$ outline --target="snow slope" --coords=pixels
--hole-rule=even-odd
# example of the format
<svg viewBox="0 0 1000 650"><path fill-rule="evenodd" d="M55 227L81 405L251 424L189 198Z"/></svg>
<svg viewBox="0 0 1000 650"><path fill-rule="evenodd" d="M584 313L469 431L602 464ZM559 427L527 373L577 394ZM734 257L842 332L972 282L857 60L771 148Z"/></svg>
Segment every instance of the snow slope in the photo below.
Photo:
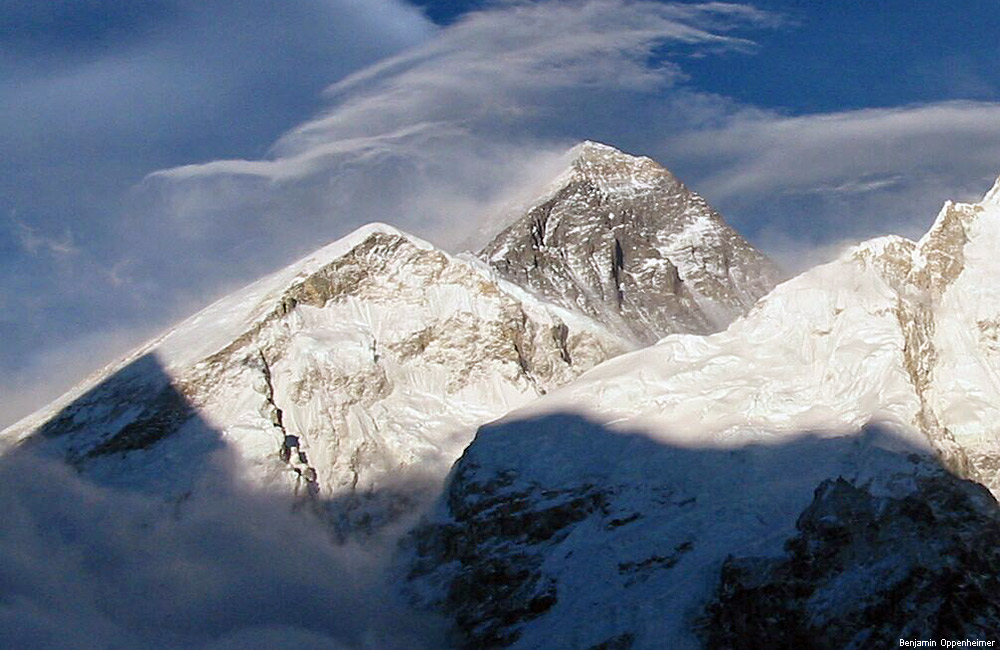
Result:
<svg viewBox="0 0 1000 650"><path fill-rule="evenodd" d="M771 267L697 197L651 160L630 157L602 144L583 143L569 153L573 163L551 189L553 196L585 191L603 207L562 199L547 225L568 236L545 240L582 260L600 260L609 235L627 251L619 278L646 278L621 284L627 299L622 310L544 298L529 281L526 290L508 280L500 267L468 255L454 256L383 224L372 224L215 303L113 365L108 366L46 408L0 433L0 452L24 445L68 460L88 476L106 484L179 498L196 488L236 479L266 489L287 490L334 513L343 530L377 524L409 511L433 491L478 427L577 377L583 371L634 346L636 330L623 324L631 317L650 338L663 331L713 329L742 311L771 284ZM660 305L662 268L676 290ZM603 220L609 205L623 216L611 231ZM676 260L685 278L673 277L667 252Z"/></svg>
<svg viewBox="0 0 1000 650"><path fill-rule="evenodd" d="M933 316L928 324L932 360L926 400L934 416L966 452L976 477L995 490L1000 488L1000 328L1000 260L1000 185L1000 180L981 202L976 204L947 203L932 228L918 243L921 259L917 263L921 287L927 292L926 303Z"/></svg>

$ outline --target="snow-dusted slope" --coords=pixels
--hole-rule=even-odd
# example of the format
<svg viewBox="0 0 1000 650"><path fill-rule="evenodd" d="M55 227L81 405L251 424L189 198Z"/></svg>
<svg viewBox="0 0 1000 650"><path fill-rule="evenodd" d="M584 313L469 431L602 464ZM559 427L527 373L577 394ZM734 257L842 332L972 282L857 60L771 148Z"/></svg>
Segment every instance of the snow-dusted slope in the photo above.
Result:
<svg viewBox="0 0 1000 650"><path fill-rule="evenodd" d="M390 227L376 224L362 229L303 260L216 303L117 364L101 372L45 410L6 430L0 437L5 447L24 442L66 457L88 474L104 482L179 496L217 471L222 454L253 484L292 490L317 502L338 503L337 515L360 508L359 519L412 505L424 480L442 476L470 439L477 426L527 402L624 349L626 344L584 317L541 302L500 278L477 260L453 257ZM369 498L379 502L375 509L361 507Z"/></svg>
<svg viewBox="0 0 1000 650"><path fill-rule="evenodd" d="M981 555L997 529L997 505L987 493L945 471L949 469L996 487L1000 445L997 343L1000 215L996 188L978 205L948 204L920 243L892 236L865 242L838 259L780 285L726 331L710 336L676 335L604 363L573 382L482 429L454 470L438 511L412 538L411 584L418 599L451 610L470 647L683 648L740 637L740 625L766 628L752 602L779 591L783 574L804 582L786 595L769 626L809 633L820 647L869 647L866 643L943 629L978 635L1000 616L992 586L974 577L1000 567L997 557ZM958 613L940 603L979 593ZM879 637L864 636L879 625Z"/></svg>
<svg viewBox="0 0 1000 650"><path fill-rule="evenodd" d="M652 343L669 333L686 332L705 334L722 329L776 285L778 269L727 224L701 197L688 189L668 171L649 158L631 156L605 145L586 141L568 152L569 165L530 206L525 212L481 251L480 255L508 279L566 307L576 309L605 323L640 343Z"/></svg>

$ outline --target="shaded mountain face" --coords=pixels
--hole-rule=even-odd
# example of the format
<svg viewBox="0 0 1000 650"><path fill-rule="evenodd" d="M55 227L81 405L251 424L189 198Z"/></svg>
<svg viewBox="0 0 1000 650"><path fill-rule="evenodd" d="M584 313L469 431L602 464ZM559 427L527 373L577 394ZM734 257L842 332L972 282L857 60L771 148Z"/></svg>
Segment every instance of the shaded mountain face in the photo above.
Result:
<svg viewBox="0 0 1000 650"><path fill-rule="evenodd" d="M945 474L918 480L916 489L901 498L874 494L869 486L857 486L842 478L824 481L796 523L796 534L785 543L785 553L777 557L730 557L724 562L715 596L708 609L701 631L709 647L755 648L754 639L766 638L773 646L824 648L899 647L899 639L993 639L1000 620L1000 551L995 543L1000 533L1000 509L983 486Z"/></svg>
<svg viewBox="0 0 1000 650"><path fill-rule="evenodd" d="M454 471L438 518L418 528L409 539L409 583L416 598L452 615L464 648L696 649L781 647L860 648L898 638L990 638L1000 621L995 574L1000 557L994 549L1000 510L986 489L947 473L916 444L880 425L870 425L850 436L807 435L728 448L695 447L665 441L640 430L606 426L572 414L553 414L484 428Z"/></svg>
<svg viewBox="0 0 1000 650"><path fill-rule="evenodd" d="M651 159L631 156L605 145L585 141L570 152L570 166L536 199L526 213L496 236L479 254L504 277L559 305L585 313L640 344L652 343L665 335L678 332L705 334L721 330L774 287L780 275L775 265L737 233L700 197Z"/></svg>
<svg viewBox="0 0 1000 650"><path fill-rule="evenodd" d="M838 259L780 285L726 330L711 336L674 335L651 347L614 358L566 386L482 429L458 463L434 516L412 534L407 560L415 599L451 612L468 647L546 648L565 638L579 648L655 648L740 647L780 629L791 646L814 633L814 647L868 647L872 641L951 634L980 639L997 628L1000 605L992 579L997 511L995 497L966 478L1000 492L999 355L994 324L1000 320L1000 189L995 188L978 204L947 203L927 235L917 242L891 236L864 242Z"/></svg>
<svg viewBox="0 0 1000 650"><path fill-rule="evenodd" d="M276 274L216 303L71 393L44 412L7 430L2 437L7 447L22 443L63 457L100 482L178 498L210 480L210 455L224 449L235 454L241 476L253 485L290 491L307 501L339 503L332 515L340 529L363 531L412 512L468 443L476 427L566 382L605 359L624 351L628 345L583 316L543 303L501 279L476 260L455 258L389 227L378 225L363 229Z"/></svg>

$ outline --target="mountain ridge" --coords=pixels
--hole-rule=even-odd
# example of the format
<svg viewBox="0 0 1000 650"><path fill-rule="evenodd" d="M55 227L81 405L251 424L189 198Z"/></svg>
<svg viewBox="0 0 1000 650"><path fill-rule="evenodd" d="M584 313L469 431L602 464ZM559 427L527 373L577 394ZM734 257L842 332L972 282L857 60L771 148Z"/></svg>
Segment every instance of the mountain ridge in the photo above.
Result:
<svg viewBox="0 0 1000 650"><path fill-rule="evenodd" d="M141 348L39 414L5 431L2 437L12 447L23 441L65 457L91 476L118 485L160 491L174 499L189 492L195 479L183 467L196 464L191 455L215 454L220 448L234 449L250 482L305 495L336 496L363 521L387 519L402 506L395 503L365 504L365 499L392 475L409 471L442 476L476 426L568 379L627 346L587 318L541 302L496 277L477 261L458 259L385 225L367 226L287 268L217 302ZM421 499L394 495L410 506ZM194 413L202 425L191 429Z"/></svg>
<svg viewBox="0 0 1000 650"><path fill-rule="evenodd" d="M18 463L17 449L68 461L81 479L105 488L156 496L179 519L191 494L209 500L232 479L284 497L343 545L391 546L404 535L393 574L419 605L448 613L467 647L650 649L728 644L751 628L851 648L910 632L937 631L975 636L1000 627L995 578L1000 556L989 551L1000 521L995 495L1000 486L1000 288L1000 181L977 203L947 203L918 242L893 235L869 240L763 294L777 272L705 203L656 162L586 141L569 153L575 161L524 215L479 255L452 255L386 224L370 224L209 306L82 383L45 409L0 432L0 453ZM755 603L764 598L775 615L762 621ZM940 605L940 594L964 604L959 612ZM851 602L834 602L842 587Z"/></svg>

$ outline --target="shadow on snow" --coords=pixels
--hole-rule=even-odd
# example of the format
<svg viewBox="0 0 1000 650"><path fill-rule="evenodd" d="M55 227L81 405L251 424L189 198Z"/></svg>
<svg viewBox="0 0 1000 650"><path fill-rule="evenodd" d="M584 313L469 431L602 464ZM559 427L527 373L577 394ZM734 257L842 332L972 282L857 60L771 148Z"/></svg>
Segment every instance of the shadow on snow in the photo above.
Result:
<svg viewBox="0 0 1000 650"><path fill-rule="evenodd" d="M996 502L984 487L949 474L922 446L875 421L852 435L792 434L734 448L683 447L641 433L613 430L577 415L564 413L529 419L503 421L484 427L454 468L434 516L416 529L408 541L408 571L415 598L453 614L461 645L471 648L505 647L519 641L536 648L856 648L897 646L899 639L994 639L1000 624L1000 519Z"/></svg>

